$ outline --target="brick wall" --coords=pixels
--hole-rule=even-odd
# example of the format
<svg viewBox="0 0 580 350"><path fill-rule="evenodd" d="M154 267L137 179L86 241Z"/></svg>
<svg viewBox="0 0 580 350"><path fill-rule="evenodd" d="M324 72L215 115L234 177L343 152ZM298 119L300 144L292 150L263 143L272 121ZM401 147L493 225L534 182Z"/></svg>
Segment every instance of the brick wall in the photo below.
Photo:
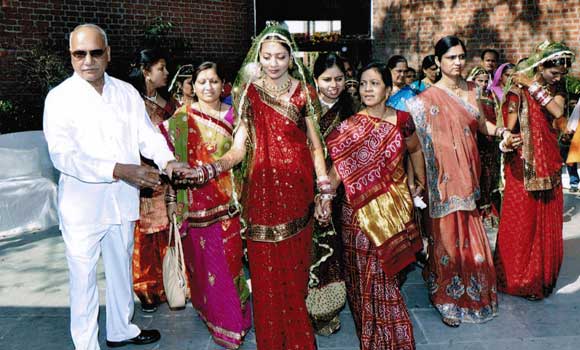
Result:
<svg viewBox="0 0 580 350"><path fill-rule="evenodd" d="M122 77L127 73L130 61L142 41L144 31L159 17L174 24L175 28L170 31L170 39L183 38L191 43L191 47L177 54L176 60L199 63L203 60L215 60L224 65L226 74L233 75L237 70L248 48L253 30L253 0L171 0L92 1L70 0L65 1L27 0L2 0L0 11L0 70L3 76L0 83L0 98L12 95L18 91L19 80L25 79L15 67L16 57L23 55L35 45L44 44L52 47L68 61L68 34L77 24L91 22L101 26L107 31L112 52L112 61L109 67L109 73L115 76Z"/></svg>
<svg viewBox="0 0 580 350"><path fill-rule="evenodd" d="M374 33L373 56L384 60L396 53L406 55L412 67L419 67L423 56L434 52L433 46L442 36L454 34L465 40L469 55L468 67L479 63L479 54L483 48L495 48L502 54L501 60L515 62L529 54L537 44L547 39L565 42L580 55L580 1L534 0L405 0L398 1L389 0L374 0L373 19ZM573 65L575 73L580 71L580 56L579 61Z"/></svg>

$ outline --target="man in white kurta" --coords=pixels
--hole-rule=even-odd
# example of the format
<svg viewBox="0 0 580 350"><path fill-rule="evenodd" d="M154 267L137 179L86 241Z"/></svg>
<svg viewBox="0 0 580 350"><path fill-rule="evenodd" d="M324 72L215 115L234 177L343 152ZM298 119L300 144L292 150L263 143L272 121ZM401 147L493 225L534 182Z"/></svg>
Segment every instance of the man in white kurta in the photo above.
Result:
<svg viewBox="0 0 580 350"><path fill-rule="evenodd" d="M55 168L60 171L58 202L60 224L70 273L71 333L76 349L83 350L99 349L97 320L99 305L96 271L98 257L102 253L106 277L106 311L107 345L115 347L131 344L144 344L156 341L161 337L157 330L141 330L131 322L134 307L131 266L134 222L139 218L139 187L152 187L159 184L159 171L140 166L140 154L151 159L170 176L174 168L179 167L161 134L156 132L146 113L143 101L136 90L128 84L107 75L105 70L111 56L105 32L95 25L80 25L71 34L70 42L71 60L75 74L49 92L45 102L44 119L44 131Z"/></svg>

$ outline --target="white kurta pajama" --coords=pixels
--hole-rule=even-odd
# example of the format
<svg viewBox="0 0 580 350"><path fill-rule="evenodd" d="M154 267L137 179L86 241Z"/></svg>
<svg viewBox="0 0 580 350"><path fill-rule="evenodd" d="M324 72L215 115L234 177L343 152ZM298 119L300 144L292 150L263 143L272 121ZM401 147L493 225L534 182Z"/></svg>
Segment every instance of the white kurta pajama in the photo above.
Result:
<svg viewBox="0 0 580 350"><path fill-rule="evenodd" d="M127 183L113 179L113 170L116 163L140 165L140 154L155 161L160 169L164 169L167 163L174 158L162 135L156 132L146 113L144 103L138 92L131 85L106 75L102 96L86 81L75 74L50 92L45 100L44 129L50 155L56 169L60 171L58 202L60 226L66 246L66 255L69 267L71 315L71 333L76 349L81 350L99 349L97 337L98 295L96 275L96 267L99 256L102 251L106 277L106 308L107 340L112 341L121 341L135 337L140 333L139 328L130 322L133 315L133 299L131 263L133 248L133 222L139 218L139 189Z"/></svg>

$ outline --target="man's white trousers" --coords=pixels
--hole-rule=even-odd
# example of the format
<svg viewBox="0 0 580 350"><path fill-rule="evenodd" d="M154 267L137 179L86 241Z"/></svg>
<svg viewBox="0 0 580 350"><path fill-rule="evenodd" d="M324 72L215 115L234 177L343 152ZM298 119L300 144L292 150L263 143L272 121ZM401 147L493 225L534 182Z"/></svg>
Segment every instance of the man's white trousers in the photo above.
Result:
<svg viewBox="0 0 580 350"><path fill-rule="evenodd" d="M106 333L108 341L122 341L135 337L140 333L140 329L131 322L134 310L134 305L132 279L132 259L134 236L134 222L127 222L120 225L74 226L62 227L62 235L65 242L67 259L69 268L70 288L71 322L70 326L73 342L77 350L99 350L98 337L98 322L99 302L96 271L98 259L102 252L105 271L106 283Z"/></svg>

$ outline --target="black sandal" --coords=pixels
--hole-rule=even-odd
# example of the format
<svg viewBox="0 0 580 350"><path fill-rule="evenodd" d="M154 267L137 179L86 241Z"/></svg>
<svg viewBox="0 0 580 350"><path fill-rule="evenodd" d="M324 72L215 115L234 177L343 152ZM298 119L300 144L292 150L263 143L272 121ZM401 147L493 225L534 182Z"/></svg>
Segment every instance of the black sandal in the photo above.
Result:
<svg viewBox="0 0 580 350"><path fill-rule="evenodd" d="M442 322L447 326L453 328L458 328L461 322L459 319L456 319L444 317L443 319L442 317Z"/></svg>

